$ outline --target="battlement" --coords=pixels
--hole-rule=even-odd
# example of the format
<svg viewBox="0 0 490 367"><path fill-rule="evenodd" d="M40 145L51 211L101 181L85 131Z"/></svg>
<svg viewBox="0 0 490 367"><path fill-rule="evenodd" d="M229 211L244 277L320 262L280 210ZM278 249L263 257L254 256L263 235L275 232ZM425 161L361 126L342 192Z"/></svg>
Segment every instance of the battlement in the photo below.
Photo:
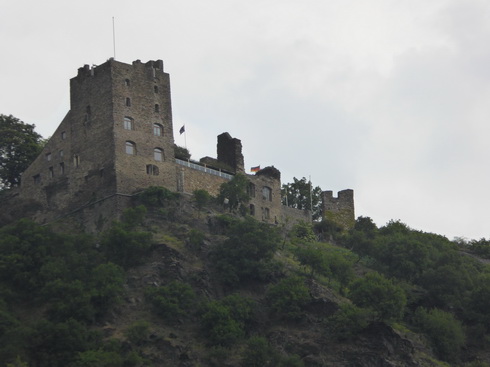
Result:
<svg viewBox="0 0 490 367"><path fill-rule="evenodd" d="M337 192L337 197L333 197L333 191L326 191L322 192L322 204L323 214L325 218L335 221L344 228L351 228L353 225L355 220L354 203L354 192L351 188Z"/></svg>

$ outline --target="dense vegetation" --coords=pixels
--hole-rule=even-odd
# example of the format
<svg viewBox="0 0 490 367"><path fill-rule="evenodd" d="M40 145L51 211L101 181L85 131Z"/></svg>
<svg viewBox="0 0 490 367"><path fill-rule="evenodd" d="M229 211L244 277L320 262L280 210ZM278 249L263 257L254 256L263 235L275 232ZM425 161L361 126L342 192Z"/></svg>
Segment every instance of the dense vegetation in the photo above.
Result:
<svg viewBox="0 0 490 367"><path fill-rule="evenodd" d="M282 345L276 338L285 327L291 338L294 333L305 334L308 329L317 329L317 343L335 350L335 346L353 343L377 325L387 325L403 335L422 335L426 345L439 359L455 365L488 366L482 358L489 347L487 340L490 334L490 275L487 266L462 252L471 250L471 244L451 242L443 236L417 231L396 220L379 228L368 218L358 218L352 231L342 232L331 222L299 223L289 229L269 226L246 216L225 214L207 193L198 190L187 204L194 209L184 210L185 199L162 188L150 188L137 197L133 206L106 230L96 235L59 233L25 219L0 229L0 359L8 366L115 366L192 365L213 366L311 366L323 365L311 353L297 346L294 338ZM156 259L178 260L179 269L162 266L153 281L144 283L144 287L131 286L136 273L152 267ZM122 310L132 297L142 297L131 322L117 323L125 316ZM240 178L221 191L237 193L234 212L246 198L239 196L246 187ZM170 341L184 331L188 350L176 352ZM102 327L113 322L117 331L107 331ZM485 240L480 240L476 251L482 254ZM314 307L320 301L324 303L320 309ZM318 294L331 293L330 299ZM206 206L207 219L202 218Z"/></svg>

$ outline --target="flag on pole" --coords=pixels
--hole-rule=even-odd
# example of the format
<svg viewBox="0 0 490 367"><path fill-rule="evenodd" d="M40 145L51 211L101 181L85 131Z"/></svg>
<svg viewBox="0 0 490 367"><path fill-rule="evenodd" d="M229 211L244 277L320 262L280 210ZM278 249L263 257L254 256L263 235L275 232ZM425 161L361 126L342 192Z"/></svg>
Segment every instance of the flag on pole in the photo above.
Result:
<svg viewBox="0 0 490 367"><path fill-rule="evenodd" d="M185 125L184 125L180 128L179 132L181 136L185 131Z"/></svg>
<svg viewBox="0 0 490 367"><path fill-rule="evenodd" d="M260 171L260 164L259 166L251 167L250 171L252 172L256 172Z"/></svg>

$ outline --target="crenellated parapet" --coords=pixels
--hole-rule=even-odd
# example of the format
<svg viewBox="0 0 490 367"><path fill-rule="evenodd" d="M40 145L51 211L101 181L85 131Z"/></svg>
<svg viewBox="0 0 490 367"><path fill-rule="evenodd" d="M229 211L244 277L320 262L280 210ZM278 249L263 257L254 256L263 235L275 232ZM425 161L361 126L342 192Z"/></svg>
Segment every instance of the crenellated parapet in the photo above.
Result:
<svg viewBox="0 0 490 367"><path fill-rule="evenodd" d="M324 218L331 220L342 226L345 230L353 227L355 221L354 198L354 191L351 189L347 189L338 192L337 197L333 197L333 191L322 191L322 206Z"/></svg>

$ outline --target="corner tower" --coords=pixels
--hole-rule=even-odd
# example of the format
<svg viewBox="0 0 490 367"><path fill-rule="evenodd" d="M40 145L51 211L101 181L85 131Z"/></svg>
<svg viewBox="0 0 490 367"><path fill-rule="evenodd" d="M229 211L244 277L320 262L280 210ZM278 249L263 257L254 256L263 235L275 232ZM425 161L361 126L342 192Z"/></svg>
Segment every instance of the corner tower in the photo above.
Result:
<svg viewBox="0 0 490 367"><path fill-rule="evenodd" d="M49 210L66 212L114 195L128 195L151 185L163 186L175 191L176 182L169 74L164 72L162 60L143 62L137 60L130 65L110 59L102 65L92 66L86 65L78 70L77 76L70 80L70 110L46 145L41 154L24 173L22 179L22 196L36 199Z"/></svg>

